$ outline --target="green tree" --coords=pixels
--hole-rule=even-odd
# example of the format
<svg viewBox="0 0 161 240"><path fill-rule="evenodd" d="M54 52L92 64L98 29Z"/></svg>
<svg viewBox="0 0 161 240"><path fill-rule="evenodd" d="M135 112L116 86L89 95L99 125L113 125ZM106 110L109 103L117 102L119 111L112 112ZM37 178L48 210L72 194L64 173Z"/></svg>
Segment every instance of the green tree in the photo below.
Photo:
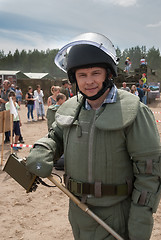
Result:
<svg viewBox="0 0 161 240"><path fill-rule="evenodd" d="M18 49L16 49L15 53L14 51L13 60L13 65L14 69L19 70L20 68L20 55Z"/></svg>
<svg viewBox="0 0 161 240"><path fill-rule="evenodd" d="M141 48L141 52L142 56L140 57L144 57L146 60L147 54L146 46L142 46Z"/></svg>
<svg viewBox="0 0 161 240"><path fill-rule="evenodd" d="M54 60L55 57L58 52L58 49L51 49L53 50L48 49L45 51L40 51L36 49L35 48L32 52L30 49L27 53L25 49L20 52L17 48L12 56L12 53L10 52L6 55L5 55L3 50L0 51L0 69L3 70L19 70L23 72L44 72L48 73L54 77L58 78L62 78L67 77L67 74L62 71L55 65ZM155 49L154 47L150 48L147 52L146 46L141 46L143 47L135 46L137 47L132 47L128 49L127 48L122 51L122 53L118 46L116 52L119 59L119 62L118 67L124 70L125 66L125 61L127 57L129 57L132 63L132 67L131 69L133 70L139 67L140 63L140 59L144 56L147 60L148 64L152 69L157 70L161 68L161 58L159 49Z"/></svg>
<svg viewBox="0 0 161 240"><path fill-rule="evenodd" d="M30 72L28 61L28 53L24 50L22 50L20 54L20 71L25 72Z"/></svg>
<svg viewBox="0 0 161 240"><path fill-rule="evenodd" d="M141 55L141 50L139 46L134 47L136 48L130 48L129 51L129 56L131 60L132 64L132 68L133 70L139 67L140 63Z"/></svg>
<svg viewBox="0 0 161 240"><path fill-rule="evenodd" d="M5 55L3 50L1 50L0 53L0 59L3 59Z"/></svg>
<svg viewBox="0 0 161 240"><path fill-rule="evenodd" d="M6 66L5 64L5 69L10 70L14 70L14 61L13 56L11 52L10 50L6 58L5 57Z"/></svg>
<svg viewBox="0 0 161 240"><path fill-rule="evenodd" d="M161 57L160 58L160 53L159 49L155 49L154 46L151 48L150 48L147 54L147 62L150 67L154 70L155 70L159 69L160 65Z"/></svg>

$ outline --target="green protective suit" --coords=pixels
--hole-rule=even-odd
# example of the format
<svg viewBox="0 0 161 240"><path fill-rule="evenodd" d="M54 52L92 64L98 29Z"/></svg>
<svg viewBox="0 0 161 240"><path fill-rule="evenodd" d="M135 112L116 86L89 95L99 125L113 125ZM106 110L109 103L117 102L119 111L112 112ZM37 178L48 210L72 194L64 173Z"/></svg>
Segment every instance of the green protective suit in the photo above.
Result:
<svg viewBox="0 0 161 240"><path fill-rule="evenodd" d="M79 182L90 183L100 182L104 184L118 185L133 182L132 194L99 197L92 195L86 195L86 203L101 217L105 220L104 212L110 212L109 220L112 212L122 215L125 220L125 227L117 226L116 215L112 222L107 221L118 233L126 239L137 240L149 240L151 235L153 224L153 219L152 215L156 210L160 200L161 191L160 182L161 173L160 148L160 139L155 120L153 115L150 109L139 101L139 98L125 91L118 90L117 102L103 105L99 110L85 110L83 103L83 98L80 96L78 101L76 96L67 101L58 109L55 117L56 121L52 125L52 129L49 133L47 138L42 138L36 142L27 159L27 168L32 172L41 177L46 177L50 175L53 167L53 158L55 162L64 152L65 164L65 173L73 179ZM70 205L69 217L75 238L83 240L90 239L115 239L111 236L105 235L99 231L92 236L87 234L91 231L90 227L81 232L81 226L78 231L78 226L74 225L77 218L74 214L79 210L73 209L72 202ZM117 208L125 210L121 214ZM86 218L81 220L84 224ZM78 193L79 198L83 197ZM79 222L78 225L82 226Z"/></svg>

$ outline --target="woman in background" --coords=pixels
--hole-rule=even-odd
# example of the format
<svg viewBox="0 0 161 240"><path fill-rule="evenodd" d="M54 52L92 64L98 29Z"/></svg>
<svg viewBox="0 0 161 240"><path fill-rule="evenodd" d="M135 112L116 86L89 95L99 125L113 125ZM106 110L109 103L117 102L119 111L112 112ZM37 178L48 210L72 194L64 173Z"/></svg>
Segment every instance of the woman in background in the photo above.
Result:
<svg viewBox="0 0 161 240"><path fill-rule="evenodd" d="M32 121L30 119L30 114L33 122L34 121L35 121L33 114L34 107L34 103L35 99L34 100L33 90L31 86L28 87L28 92L26 94L25 99L27 103L28 113L27 112L28 121Z"/></svg>
<svg viewBox="0 0 161 240"><path fill-rule="evenodd" d="M37 85L37 87L35 91L34 92L35 103L35 107L37 112L37 120L39 120L39 116L40 118L41 116L42 120L46 120L44 119L45 113L43 99L44 95L43 91L41 89L40 85Z"/></svg>
<svg viewBox="0 0 161 240"><path fill-rule="evenodd" d="M131 89L131 93L137 96L138 96L138 93L136 85L132 85Z"/></svg>
<svg viewBox="0 0 161 240"><path fill-rule="evenodd" d="M48 107L51 105L55 105L56 103L56 98L57 96L60 92L60 87L58 86L53 86L52 85L51 90L52 95L48 97L47 103Z"/></svg>

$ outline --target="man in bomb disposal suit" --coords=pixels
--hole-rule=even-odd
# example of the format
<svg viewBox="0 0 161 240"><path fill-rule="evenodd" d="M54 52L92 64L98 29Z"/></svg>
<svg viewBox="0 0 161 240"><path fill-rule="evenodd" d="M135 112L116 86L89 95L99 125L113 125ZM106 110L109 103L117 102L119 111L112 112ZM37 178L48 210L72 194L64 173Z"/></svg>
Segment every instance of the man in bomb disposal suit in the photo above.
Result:
<svg viewBox="0 0 161 240"><path fill-rule="evenodd" d="M53 167L53 162L57 160L64 152L65 166L65 183L70 192L86 203L91 210L126 240L149 240L150 238L153 226L153 215L156 211L160 200L161 191L160 180L161 175L160 140L155 120L153 115L150 109L139 101L139 98L128 92L117 89L112 80L112 76L117 76L117 59L114 47L110 40L101 34L93 33L86 33L79 36L60 50L55 59L55 63L63 70L67 72L69 79L71 83L76 83L76 88L79 94L65 102L58 110L56 114L56 121L52 124L52 128L49 132L47 137L41 139L36 142L27 159L27 168L35 174L42 177L46 177L50 175ZM78 208L76 204L70 201L69 210L69 220L72 227L74 238L77 240L99 240L106 239L111 240L115 238L111 235L88 215Z"/></svg>

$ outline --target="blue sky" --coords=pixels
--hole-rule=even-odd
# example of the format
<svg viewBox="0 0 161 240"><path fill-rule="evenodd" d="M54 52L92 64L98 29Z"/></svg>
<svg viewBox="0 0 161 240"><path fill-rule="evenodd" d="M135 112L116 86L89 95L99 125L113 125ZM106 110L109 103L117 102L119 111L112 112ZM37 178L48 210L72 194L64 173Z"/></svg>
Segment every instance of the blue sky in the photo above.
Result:
<svg viewBox="0 0 161 240"><path fill-rule="evenodd" d="M21 51L22 49L29 50L37 49L42 50L59 48L76 36L84 32L97 32L106 35L113 43L116 48L118 46L121 50L123 50L130 47L140 46L147 46L148 49L152 47L159 48L161 52L161 1L157 0L153 1L149 0L58 0L48 0L44 1L40 0L0 0L0 50L4 50L6 54L10 51L13 52L17 49Z"/></svg>

